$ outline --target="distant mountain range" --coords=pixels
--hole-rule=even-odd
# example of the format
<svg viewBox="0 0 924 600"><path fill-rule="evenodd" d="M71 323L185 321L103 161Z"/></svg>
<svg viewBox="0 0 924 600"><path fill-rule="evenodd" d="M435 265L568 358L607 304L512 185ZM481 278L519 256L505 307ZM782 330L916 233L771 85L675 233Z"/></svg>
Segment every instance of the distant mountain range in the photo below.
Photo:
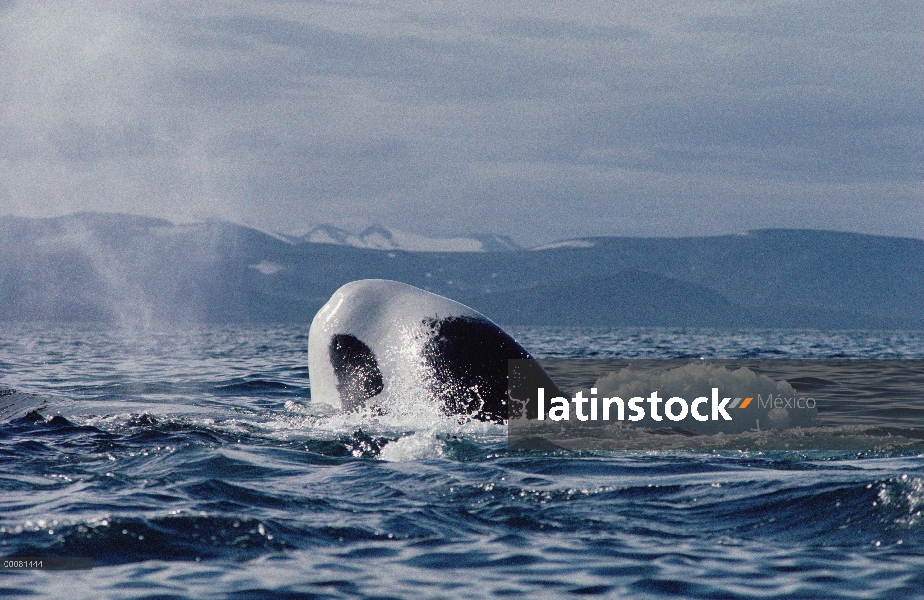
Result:
<svg viewBox="0 0 924 600"><path fill-rule="evenodd" d="M164 220L116 214L83 213L51 219L0 218L0 321L105 322L133 326L153 324L309 322L335 289L349 281L368 277L399 280L464 302L502 324L583 325L596 326L619 325L858 328L924 328L924 241L919 240L813 230L760 230L741 235L682 238L603 237L575 239L526 250L499 236L480 236L439 240L376 227L355 235L330 227L318 228L297 239L220 221L178 226Z"/></svg>

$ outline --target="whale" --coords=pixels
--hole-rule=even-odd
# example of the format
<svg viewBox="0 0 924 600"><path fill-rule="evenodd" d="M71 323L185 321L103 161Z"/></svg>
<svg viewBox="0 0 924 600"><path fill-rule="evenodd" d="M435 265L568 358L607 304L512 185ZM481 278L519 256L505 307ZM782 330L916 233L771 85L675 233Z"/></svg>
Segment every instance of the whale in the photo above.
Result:
<svg viewBox="0 0 924 600"><path fill-rule="evenodd" d="M432 403L445 415L456 415L482 421L505 422L510 415L510 394L508 388L508 359L523 361L533 374L531 381L540 380L552 391L558 389L533 357L513 337L484 315L461 303L401 282L378 279L365 279L348 283L336 290L311 322L308 344L308 367L312 402L325 402L346 411L374 410L385 411L397 401L422 398Z"/></svg>

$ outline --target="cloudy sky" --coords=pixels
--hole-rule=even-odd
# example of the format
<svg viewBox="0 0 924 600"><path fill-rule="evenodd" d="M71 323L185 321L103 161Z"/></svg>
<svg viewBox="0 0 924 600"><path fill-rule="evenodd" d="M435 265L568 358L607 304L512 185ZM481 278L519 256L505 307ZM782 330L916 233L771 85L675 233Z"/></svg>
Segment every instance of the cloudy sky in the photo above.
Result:
<svg viewBox="0 0 924 600"><path fill-rule="evenodd" d="M700 235L769 227L814 227L924 238L924 3L913 1L701 2L471 2L338 1L334 2L0 2L0 214L46 216L86 210L131 212L182 221L217 218L295 234L324 222L355 230L377 223L422 234L505 233L527 244L580 235Z"/></svg>

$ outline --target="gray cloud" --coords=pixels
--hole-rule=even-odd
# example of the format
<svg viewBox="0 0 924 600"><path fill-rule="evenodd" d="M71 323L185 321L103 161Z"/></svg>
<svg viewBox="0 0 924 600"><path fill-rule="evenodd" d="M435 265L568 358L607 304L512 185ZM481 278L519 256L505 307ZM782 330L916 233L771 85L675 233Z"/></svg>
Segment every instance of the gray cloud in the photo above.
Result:
<svg viewBox="0 0 924 600"><path fill-rule="evenodd" d="M924 99L920 85L922 10L919 3L833 3L817 1L717 4L596 2L417 5L328 3L184 4L6 3L0 14L0 211L36 216L80 210L120 210L182 220L209 216L236 220L268 229L299 231L324 221L354 229L378 222L427 234L474 232L511 233L525 243L573 235L693 235L774 226L831 228L923 237Z"/></svg>
<svg viewBox="0 0 924 600"><path fill-rule="evenodd" d="M608 26L586 24L575 21L552 21L535 18L520 18L518 19L500 20L496 23L487 23L495 35L504 37L512 35L543 40L562 39L567 39L587 41L600 41L611 42L649 37L645 32L631 27L618 25Z"/></svg>

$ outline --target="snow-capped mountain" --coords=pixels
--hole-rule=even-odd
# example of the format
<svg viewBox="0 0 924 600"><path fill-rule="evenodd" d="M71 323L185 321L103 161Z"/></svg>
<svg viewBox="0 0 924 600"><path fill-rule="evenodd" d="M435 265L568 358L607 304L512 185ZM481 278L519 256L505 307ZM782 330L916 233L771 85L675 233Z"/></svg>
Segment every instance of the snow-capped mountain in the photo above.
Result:
<svg viewBox="0 0 924 600"><path fill-rule="evenodd" d="M495 252L516 250L520 247L507 236L489 235L474 235L462 237L437 238L404 232L382 226L371 226L357 235L335 226L323 224L314 228L298 240L305 243L318 243L344 245L359 248L386 250L400 250L416 252Z"/></svg>
<svg viewBox="0 0 924 600"><path fill-rule="evenodd" d="M811 230L758 230L746 234L688 238L644 238L604 237L564 240L528 250L494 251L507 240L495 236L435 239L374 227L356 235L326 225L301 238L268 234L249 227L216 220L186 224L130 215L84 213L45 219L0 216L0 328L14 322L106 322L131 327L179 323L290 322L307 324L338 287L354 279L394 279L458 300L506 325L655 326L699 327L874 328L924 329L924 240Z"/></svg>

